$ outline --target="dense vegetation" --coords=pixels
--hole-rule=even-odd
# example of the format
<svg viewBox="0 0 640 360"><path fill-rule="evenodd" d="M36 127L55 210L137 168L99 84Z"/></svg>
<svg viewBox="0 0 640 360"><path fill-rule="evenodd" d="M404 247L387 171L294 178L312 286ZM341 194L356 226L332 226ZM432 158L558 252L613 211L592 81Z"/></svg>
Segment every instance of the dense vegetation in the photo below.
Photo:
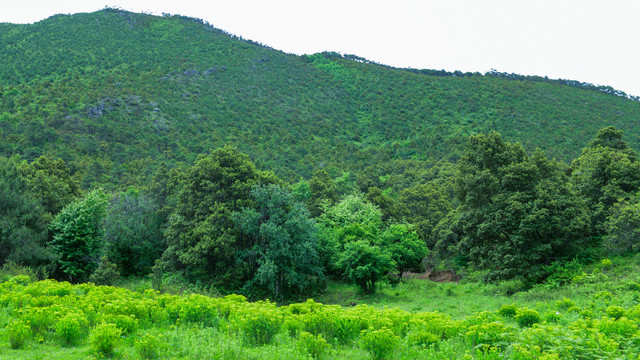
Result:
<svg viewBox="0 0 640 360"><path fill-rule="evenodd" d="M468 135L495 130L532 152L538 146L550 157L567 162L578 156L586 140L607 124L625 131L630 146L637 149L640 144L637 120L640 116L640 104L605 88L600 89L575 82L562 82L500 73L470 74L395 69L367 62L359 58L328 53L299 57L238 39L197 20L177 16L157 17L109 9L90 14L58 15L32 25L0 24L0 147L0 154L7 156L18 154L30 161L47 154L66 161L85 189L98 185L113 189L144 183L163 159L171 169L180 162L193 163L198 155L225 145L233 145L251 157L260 169L270 169L286 180L309 179L314 172L324 167L331 176L367 171L374 178L403 172L403 165L397 160L412 160L427 168L442 159L459 160ZM377 184L381 190L391 185Z"/></svg>
<svg viewBox="0 0 640 360"><path fill-rule="evenodd" d="M620 299L594 285L611 266L608 256L634 257L640 248L640 162L634 149L640 144L637 125L640 101L605 87L492 72L485 75L392 69L352 56L327 53L298 57L233 37L198 20L174 16L157 17L108 9L96 13L54 17L33 25L0 24L0 62L0 96L0 264L3 276L0 286L0 309L6 316L0 334L14 349L36 342L79 349L89 345L95 354L112 355L121 335L144 357L161 356L159 332L184 331L236 344L230 357L245 357L247 349L275 343L298 356L322 357L325 351L342 357L409 358L416 356L498 358L615 357L637 355L638 288L637 279L621 288ZM506 283L510 293L587 283L599 301L574 307L570 298L556 306L568 315L539 314L551 305L509 306L455 320L438 313L413 313L360 306L347 310L303 300L326 295L326 287L348 285L369 300L384 286L405 287L407 273L451 269L471 280ZM126 279L148 281L150 290L132 293L106 286ZM215 295L181 297L158 292L177 282L188 289ZM176 345L190 358L190 340L178 339ZM593 272L583 274L579 269L594 263L602 264ZM133 335L141 327L147 335ZM394 353L401 343L406 351Z"/></svg>
<svg viewBox="0 0 640 360"><path fill-rule="evenodd" d="M84 283L76 285L50 280L35 282L26 274L11 276L22 271L18 268L4 269L0 274L0 334L0 356L4 359L29 359L46 358L67 359L112 357L131 359L449 359L624 359L637 357L640 318L638 265L637 258L606 260L583 271L570 267L565 268L565 280L569 283L561 287L552 283L510 296L503 294L509 285L484 285L476 283L442 284L414 280L390 289L381 299L395 307L360 305L349 307L327 305L311 300L279 307L268 301L251 303L238 294L214 298L196 294L179 296L141 289L136 291ZM400 306L415 310L418 305L426 306L422 311L408 311L394 308Z"/></svg>

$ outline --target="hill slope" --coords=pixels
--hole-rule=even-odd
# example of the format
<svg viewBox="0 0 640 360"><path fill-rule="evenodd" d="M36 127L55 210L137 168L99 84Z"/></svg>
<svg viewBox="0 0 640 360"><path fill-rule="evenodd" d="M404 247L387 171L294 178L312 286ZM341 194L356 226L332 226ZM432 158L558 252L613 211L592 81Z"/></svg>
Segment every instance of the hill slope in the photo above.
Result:
<svg viewBox="0 0 640 360"><path fill-rule="evenodd" d="M176 16L160 17L108 9L93 13L68 16L58 15L32 25L0 24L0 126L0 155L20 154L30 160L46 152L63 158L84 174L84 187L100 184L131 184L144 177L160 160L192 162L199 153L230 143L251 156L260 167L272 169L287 179L310 175L314 169L325 167L334 175L346 170L356 171L397 159L415 159L431 163L440 159L456 160L467 135L496 129L511 141L520 141L528 149L539 147L561 160L570 161L599 129L610 124L624 130L627 142L634 148L640 148L640 103L584 85L568 86L536 77L450 73L396 69L330 53L307 56L291 55L228 35L198 20Z"/></svg>

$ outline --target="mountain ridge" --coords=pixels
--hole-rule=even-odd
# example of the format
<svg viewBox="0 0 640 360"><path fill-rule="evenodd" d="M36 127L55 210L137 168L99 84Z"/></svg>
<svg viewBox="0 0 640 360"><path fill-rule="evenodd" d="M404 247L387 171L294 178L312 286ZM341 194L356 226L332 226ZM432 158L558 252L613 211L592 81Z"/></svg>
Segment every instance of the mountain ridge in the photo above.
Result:
<svg viewBox="0 0 640 360"><path fill-rule="evenodd" d="M92 13L56 16L28 25L0 24L11 31L0 31L0 63L12 65L0 67L0 155L19 154L29 161L45 153L60 157L85 173L84 187L117 183L121 186L137 182L126 173L144 177L161 161L193 163L197 155L230 143L251 156L260 168L270 168L286 179L308 178L314 170L325 168L336 177L344 171L357 172L372 166L380 176L388 172L381 164L404 159L422 162L427 167L441 160L456 161L468 135L496 130L512 141L519 141L530 151L537 147L566 162L575 158L598 129L612 124L625 131L626 140L633 148L640 148L640 135L636 121L640 116L640 102L610 88L570 81L493 72L486 74L393 68L354 56L327 52L299 57L226 33L201 20L179 16L155 16L108 9Z"/></svg>

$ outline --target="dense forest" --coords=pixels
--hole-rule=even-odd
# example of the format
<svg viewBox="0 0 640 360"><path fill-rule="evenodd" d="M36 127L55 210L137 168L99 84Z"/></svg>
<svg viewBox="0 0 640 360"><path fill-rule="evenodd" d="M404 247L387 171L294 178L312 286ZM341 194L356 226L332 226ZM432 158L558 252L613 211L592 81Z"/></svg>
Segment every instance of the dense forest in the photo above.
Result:
<svg viewBox="0 0 640 360"><path fill-rule="evenodd" d="M512 283L511 292L523 291L544 283L569 284L577 277L575 269L614 256L634 256L640 248L640 160L635 150L640 146L640 100L614 89L567 80L491 72L485 74L390 68L355 56L330 53L296 56L227 34L198 19L167 15L161 17L107 9L90 14L58 15L31 25L0 24L0 199L0 275L19 269L32 278L16 277L0 286L0 309L22 308L21 289L51 286L69 295L72 286L30 282L38 278L109 286L120 278L149 279L156 290L177 279L195 289L228 296L221 300L190 299L202 307L215 306L223 322L234 312L240 317L229 324L246 330L254 326L241 315L247 300L270 299L280 305L292 304L293 315L332 310L307 301L306 305L292 303L320 295L332 283L348 284L367 297L379 291L381 282L398 286L408 274L446 269L485 283ZM366 334L353 329L347 339L405 338L407 331L371 323ZM185 318L177 298L156 299L154 292L144 295L147 302L162 301L164 321ZM463 325L447 318L438 318L456 331L426 334L428 345L460 335ZM334 333L306 330L307 347L321 346ZM256 305L273 322L275 303ZM12 323L0 337L28 330ZM98 320L85 319L76 326L97 328ZM360 310L392 322L395 315ZM516 308L506 307L503 316L516 316ZM99 331L127 331L122 324Z"/></svg>

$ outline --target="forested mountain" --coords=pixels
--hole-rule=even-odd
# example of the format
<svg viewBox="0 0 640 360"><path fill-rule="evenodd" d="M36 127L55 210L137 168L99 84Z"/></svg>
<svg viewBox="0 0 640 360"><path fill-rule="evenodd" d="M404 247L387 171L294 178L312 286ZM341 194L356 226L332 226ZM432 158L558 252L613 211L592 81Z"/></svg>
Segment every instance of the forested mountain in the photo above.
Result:
<svg viewBox="0 0 640 360"><path fill-rule="evenodd" d="M365 172L375 177L405 171L392 160L410 159L428 167L440 160L458 161L469 134L498 130L507 140L521 143L528 152L539 146L550 157L567 162L576 157L598 129L611 125L624 131L627 143L633 148L640 148L640 103L608 87L499 73L469 74L389 68L357 57L326 53L307 56L290 55L228 34L200 20L176 16L159 17L110 9L93 13L55 16L31 25L0 24L0 156L19 155L30 162L44 154L64 159L86 189L99 185L114 189L144 182L163 159L171 167L180 162L192 164L197 155L225 145L233 145L250 156L258 168L272 170L284 180L297 180L323 168L334 178L344 171Z"/></svg>

